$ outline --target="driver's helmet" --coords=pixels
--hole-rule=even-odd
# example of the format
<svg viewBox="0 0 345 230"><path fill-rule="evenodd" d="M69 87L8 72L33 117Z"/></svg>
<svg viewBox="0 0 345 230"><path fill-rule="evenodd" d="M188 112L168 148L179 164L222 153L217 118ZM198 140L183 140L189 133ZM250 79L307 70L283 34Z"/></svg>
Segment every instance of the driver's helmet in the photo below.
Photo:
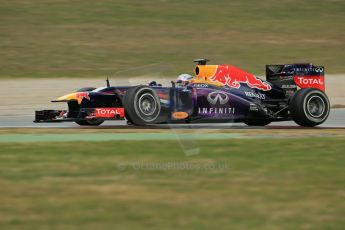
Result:
<svg viewBox="0 0 345 230"><path fill-rule="evenodd" d="M176 82L177 84L186 85L193 79L193 76L189 74L180 74L176 80Z"/></svg>

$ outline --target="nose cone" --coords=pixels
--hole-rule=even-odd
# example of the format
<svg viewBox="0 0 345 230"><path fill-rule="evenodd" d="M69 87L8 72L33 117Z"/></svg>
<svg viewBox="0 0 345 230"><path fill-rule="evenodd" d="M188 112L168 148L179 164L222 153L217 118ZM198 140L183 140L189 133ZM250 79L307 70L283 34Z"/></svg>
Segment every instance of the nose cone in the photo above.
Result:
<svg viewBox="0 0 345 230"><path fill-rule="evenodd" d="M53 102L67 102L73 100L77 100L79 105L84 98L89 99L89 93L87 92L75 92L77 93L73 93L67 94L58 98L57 99L52 101Z"/></svg>
<svg viewBox="0 0 345 230"><path fill-rule="evenodd" d="M55 102L66 102L72 100L77 100L77 98L76 93L69 93L71 94L67 94L60 97L52 101Z"/></svg>

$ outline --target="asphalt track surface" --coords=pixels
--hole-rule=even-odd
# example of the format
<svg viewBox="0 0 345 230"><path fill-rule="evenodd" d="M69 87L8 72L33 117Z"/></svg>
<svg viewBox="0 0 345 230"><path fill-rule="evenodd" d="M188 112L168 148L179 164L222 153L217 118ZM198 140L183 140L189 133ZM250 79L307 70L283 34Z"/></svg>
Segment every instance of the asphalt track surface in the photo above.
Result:
<svg viewBox="0 0 345 230"><path fill-rule="evenodd" d="M193 124L189 125L185 124L167 125L158 125L148 126L149 129L156 128L160 129L177 128L199 128L232 129L238 129L251 128L260 129L279 128L283 129L300 128L304 128L299 126L292 121L287 122L274 122L267 126L263 127L250 127L242 123L231 123ZM0 116L0 128L76 128L81 127L73 122L57 123L33 123L34 118L33 115L22 115L20 116ZM326 122L315 128L345 128L345 109L332 109L328 118ZM134 126L128 126L125 121L108 121L104 122L101 126L97 127L93 127L87 126L81 128L93 128L100 129L104 128L115 129L122 129L139 128Z"/></svg>

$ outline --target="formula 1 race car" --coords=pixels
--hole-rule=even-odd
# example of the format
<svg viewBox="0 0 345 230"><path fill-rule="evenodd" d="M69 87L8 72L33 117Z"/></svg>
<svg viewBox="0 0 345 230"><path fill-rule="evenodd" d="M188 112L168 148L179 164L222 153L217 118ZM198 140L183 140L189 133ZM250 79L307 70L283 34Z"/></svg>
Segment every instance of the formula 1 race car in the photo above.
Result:
<svg viewBox="0 0 345 230"><path fill-rule="evenodd" d="M80 125L96 126L108 120L126 119L129 124L142 125L181 122L189 123L198 122L243 122L251 126L263 126L275 121L285 121L292 120L302 126L312 127L323 123L328 117L330 110L330 102L325 93L324 72L324 67L310 64L298 64L266 65L266 80L262 80L251 74L231 65L207 65L207 59L196 59L195 75L189 78L172 81L170 87L164 87L154 82L147 85L129 86L111 86L107 79L107 87L95 88L90 87L81 89L76 92L61 97L51 102L66 102L69 110L43 110L35 112L35 122L75 122Z"/></svg>

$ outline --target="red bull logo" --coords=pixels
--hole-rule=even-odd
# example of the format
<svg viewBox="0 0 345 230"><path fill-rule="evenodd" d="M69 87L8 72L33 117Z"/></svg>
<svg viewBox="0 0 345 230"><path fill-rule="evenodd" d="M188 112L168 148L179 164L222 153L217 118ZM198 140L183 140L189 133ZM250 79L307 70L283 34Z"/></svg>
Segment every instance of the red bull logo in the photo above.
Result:
<svg viewBox="0 0 345 230"><path fill-rule="evenodd" d="M271 88L272 88L270 84L258 78L253 75L242 70L234 66L224 65L218 65L216 72L210 79L213 81L221 83L228 86L232 88L240 88L241 84L242 83L247 84L250 88L254 88L265 91L271 90Z"/></svg>
<svg viewBox="0 0 345 230"><path fill-rule="evenodd" d="M81 102L84 98L88 100L90 100L89 93L87 92L79 92L81 93L76 93L76 96L77 100Z"/></svg>

